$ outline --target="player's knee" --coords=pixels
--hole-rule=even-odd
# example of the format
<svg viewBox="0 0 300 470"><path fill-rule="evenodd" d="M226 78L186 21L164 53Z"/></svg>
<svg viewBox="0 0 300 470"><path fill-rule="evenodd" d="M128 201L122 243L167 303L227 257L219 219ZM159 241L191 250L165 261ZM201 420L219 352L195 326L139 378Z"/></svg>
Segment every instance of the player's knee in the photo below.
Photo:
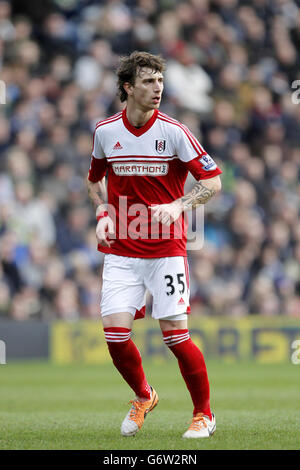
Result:
<svg viewBox="0 0 300 470"><path fill-rule="evenodd" d="M114 328L118 327L130 329L132 328L133 319L134 319L133 315L128 312L125 312L121 313L111 314L103 316L102 315L102 320L103 328Z"/></svg>
<svg viewBox="0 0 300 470"><path fill-rule="evenodd" d="M169 320L163 319L165 320L160 320L160 327L163 333L165 331L176 330L187 329L187 319L181 320Z"/></svg>

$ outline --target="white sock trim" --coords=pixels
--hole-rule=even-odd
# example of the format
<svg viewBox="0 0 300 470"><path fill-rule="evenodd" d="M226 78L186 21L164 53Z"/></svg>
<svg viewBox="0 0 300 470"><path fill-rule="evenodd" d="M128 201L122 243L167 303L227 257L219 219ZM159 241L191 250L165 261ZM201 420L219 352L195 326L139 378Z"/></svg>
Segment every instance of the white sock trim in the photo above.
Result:
<svg viewBox="0 0 300 470"><path fill-rule="evenodd" d="M131 336L131 331L129 332L109 332L105 331L104 334L105 334L105 338L107 342L125 342L129 340Z"/></svg>
<svg viewBox="0 0 300 470"><path fill-rule="evenodd" d="M168 347L173 346L180 343L185 341L189 339L190 337L189 332L185 332L187 333L171 335L164 337L164 341L165 343Z"/></svg>

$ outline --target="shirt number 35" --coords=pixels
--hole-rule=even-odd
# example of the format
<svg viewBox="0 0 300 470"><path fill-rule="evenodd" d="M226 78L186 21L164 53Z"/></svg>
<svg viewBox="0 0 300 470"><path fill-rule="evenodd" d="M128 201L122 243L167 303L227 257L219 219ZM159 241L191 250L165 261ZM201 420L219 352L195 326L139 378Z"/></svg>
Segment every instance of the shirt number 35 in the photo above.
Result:
<svg viewBox="0 0 300 470"><path fill-rule="evenodd" d="M166 288L167 286L166 294L169 296L174 294L176 290L176 286L178 289L180 294L182 295L185 291L184 273L179 273L176 275L176 279L171 275L165 275L164 277L166 281ZM176 284L175 286L174 284L174 280Z"/></svg>

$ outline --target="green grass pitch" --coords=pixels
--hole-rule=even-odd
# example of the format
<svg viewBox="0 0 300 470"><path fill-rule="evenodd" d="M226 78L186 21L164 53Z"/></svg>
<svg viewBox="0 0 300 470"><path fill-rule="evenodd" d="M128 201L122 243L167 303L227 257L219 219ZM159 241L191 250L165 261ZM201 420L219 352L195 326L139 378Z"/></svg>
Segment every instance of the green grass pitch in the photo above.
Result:
<svg viewBox="0 0 300 470"><path fill-rule="evenodd" d="M103 366L82 364L62 366L38 362L10 363L0 366L0 449L56 449L135 450L139 449L152 450L257 449L300 449L300 408L299 403L300 365L284 364L263 365L249 362L230 363L206 361L211 385L211 404L217 420L217 429L213 438L198 440L184 440L181 436L187 428L192 412L191 402L175 361L155 363L148 360L143 363L149 381L156 389L160 398L159 404L147 418L141 431L134 437L125 438L120 435L120 424L129 408L128 402L134 396L110 363Z"/></svg>

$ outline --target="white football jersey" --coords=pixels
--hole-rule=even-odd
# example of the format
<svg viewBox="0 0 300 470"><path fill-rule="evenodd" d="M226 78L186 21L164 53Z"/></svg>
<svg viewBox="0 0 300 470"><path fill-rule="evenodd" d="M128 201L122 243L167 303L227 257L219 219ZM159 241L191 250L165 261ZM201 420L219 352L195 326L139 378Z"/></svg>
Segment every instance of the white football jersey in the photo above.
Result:
<svg viewBox="0 0 300 470"><path fill-rule="evenodd" d="M152 222L149 206L159 204L169 203L184 195L184 186L189 170L197 180L211 178L221 173L215 162L205 151L190 130L178 121L157 110L153 114L149 121L142 127L136 128L128 121L125 110L97 124L94 134L92 155L89 180L93 182L100 181L107 173L108 183L107 189L108 193L109 212L115 223L116 239L111 248L98 247L99 251L130 257L155 258L169 256L186 256L186 224L183 217L168 227Z"/></svg>

